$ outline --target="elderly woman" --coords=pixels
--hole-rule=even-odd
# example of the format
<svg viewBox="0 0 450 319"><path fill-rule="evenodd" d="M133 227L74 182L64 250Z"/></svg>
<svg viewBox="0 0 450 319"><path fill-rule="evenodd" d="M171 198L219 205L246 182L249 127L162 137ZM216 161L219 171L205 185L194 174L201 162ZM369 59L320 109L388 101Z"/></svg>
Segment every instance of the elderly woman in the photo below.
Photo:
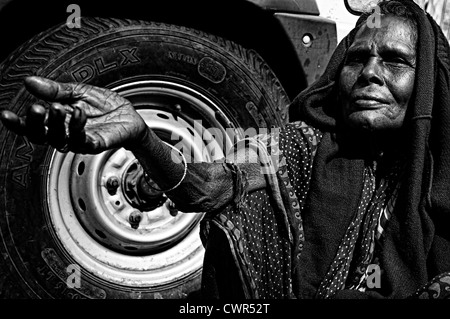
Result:
<svg viewBox="0 0 450 319"><path fill-rule="evenodd" d="M49 143L59 150L94 154L111 148L124 147L133 152L148 174L183 211L208 212L202 223L202 237L206 250L203 274L204 296L218 297L277 298L368 298L445 297L450 291L450 233L446 225L450 225L450 117L449 72L450 54L448 44L437 24L411 0L380 2L381 24L376 29L365 23L369 15L362 16L354 29L339 45L322 77L298 96L291 106L302 120L288 124L277 134L256 137L246 141L224 161L212 163L187 163L183 156L160 141L127 100L108 90L77 83L59 83L36 77L26 78L26 88L38 97L53 102L48 110L38 104L32 106L25 119L5 110L1 117L6 127L36 143ZM180 156L181 161L173 161L173 156Z"/></svg>

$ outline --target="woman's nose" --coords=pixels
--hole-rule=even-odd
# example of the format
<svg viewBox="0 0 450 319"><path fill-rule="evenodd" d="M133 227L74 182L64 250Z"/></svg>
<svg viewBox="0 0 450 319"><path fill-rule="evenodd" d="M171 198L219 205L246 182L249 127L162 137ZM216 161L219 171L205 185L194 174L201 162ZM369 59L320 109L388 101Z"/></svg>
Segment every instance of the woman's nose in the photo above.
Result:
<svg viewBox="0 0 450 319"><path fill-rule="evenodd" d="M367 60L367 61L362 70L360 74L360 79L369 83L375 83L373 84L383 85L384 82L381 73L381 68L379 64L380 62L376 57L372 57Z"/></svg>

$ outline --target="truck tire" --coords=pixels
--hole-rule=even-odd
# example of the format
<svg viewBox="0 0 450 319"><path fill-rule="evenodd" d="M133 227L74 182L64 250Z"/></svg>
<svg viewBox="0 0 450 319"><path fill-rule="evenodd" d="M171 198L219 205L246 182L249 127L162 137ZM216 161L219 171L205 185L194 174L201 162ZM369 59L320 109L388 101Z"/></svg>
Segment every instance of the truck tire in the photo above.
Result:
<svg viewBox="0 0 450 319"><path fill-rule="evenodd" d="M199 223L203 214L172 213L165 200L150 211L143 211L144 217L136 229L129 224L129 215L136 210L126 192L125 179L135 167L135 157L123 149L107 151L97 155L63 154L46 145L36 145L0 126L0 298L90 298L94 299L169 298L193 298L199 295L202 265L204 253L199 234ZM147 122L163 140L169 140L173 134L200 136L209 128L220 128L221 132L243 132L237 128L264 128L279 127L287 122L288 98L276 77L257 53L220 37L180 26L141 21L98 18L82 18L80 29L61 24L37 35L12 53L0 66L0 107L23 115L31 104L40 101L23 89L24 76L37 75L64 82L83 82L115 90L129 99ZM112 175L120 180L116 191L110 192L107 184ZM202 154L207 161L216 159Z"/></svg>

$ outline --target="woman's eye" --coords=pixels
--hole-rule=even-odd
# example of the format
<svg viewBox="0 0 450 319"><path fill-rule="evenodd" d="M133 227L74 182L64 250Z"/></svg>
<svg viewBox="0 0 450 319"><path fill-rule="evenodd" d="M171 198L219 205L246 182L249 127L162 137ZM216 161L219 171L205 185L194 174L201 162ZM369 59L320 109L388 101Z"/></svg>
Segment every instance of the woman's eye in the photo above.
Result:
<svg viewBox="0 0 450 319"><path fill-rule="evenodd" d="M397 65L403 65L408 64L406 60L400 57L386 57L385 59L384 57L384 62L388 64Z"/></svg>
<svg viewBox="0 0 450 319"><path fill-rule="evenodd" d="M402 59L398 58L393 58L395 59L390 59L386 60L386 62L391 63L404 63L404 61Z"/></svg>
<svg viewBox="0 0 450 319"><path fill-rule="evenodd" d="M354 55L349 55L346 60L346 64L359 63L364 63L365 59L362 55L358 55L356 54Z"/></svg>

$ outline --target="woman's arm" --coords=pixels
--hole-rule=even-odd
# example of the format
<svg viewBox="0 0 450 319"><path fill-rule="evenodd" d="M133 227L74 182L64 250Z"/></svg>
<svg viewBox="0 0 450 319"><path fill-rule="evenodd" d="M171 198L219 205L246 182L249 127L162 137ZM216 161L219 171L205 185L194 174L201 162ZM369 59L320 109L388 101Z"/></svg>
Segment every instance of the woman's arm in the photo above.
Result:
<svg viewBox="0 0 450 319"><path fill-rule="evenodd" d="M176 151L162 142L152 130L148 129L140 142L128 148L136 157L152 180L156 182L161 189L166 190L171 189L176 186L173 190L167 192L167 196L176 204L177 208L185 212L210 212L219 209L235 200L239 200L240 193L254 190L265 187L265 177L260 171L260 166L256 152L252 148L240 149L235 153L229 155L225 161L196 163L184 163L184 158ZM185 174L185 165L187 165Z"/></svg>
<svg viewBox="0 0 450 319"><path fill-rule="evenodd" d="M123 147L132 151L147 173L163 190L176 188L166 193L182 211L206 212L214 210L238 198L243 191L249 191L264 186L264 176L259 173L259 167L255 159L256 153L246 154L240 150L233 161L236 165L228 163L187 163L172 160L171 148L161 141L158 137L147 125L128 100L110 90L81 83L60 83L45 78L33 76L25 79L25 87L34 95L51 103L49 107L35 104L30 107L25 118L9 111L2 111L0 118L6 127L17 134L26 136L32 143L41 144L47 143L63 152L71 151L76 153L97 154L109 149ZM187 166L185 177L185 163ZM177 152L174 156L180 156Z"/></svg>

